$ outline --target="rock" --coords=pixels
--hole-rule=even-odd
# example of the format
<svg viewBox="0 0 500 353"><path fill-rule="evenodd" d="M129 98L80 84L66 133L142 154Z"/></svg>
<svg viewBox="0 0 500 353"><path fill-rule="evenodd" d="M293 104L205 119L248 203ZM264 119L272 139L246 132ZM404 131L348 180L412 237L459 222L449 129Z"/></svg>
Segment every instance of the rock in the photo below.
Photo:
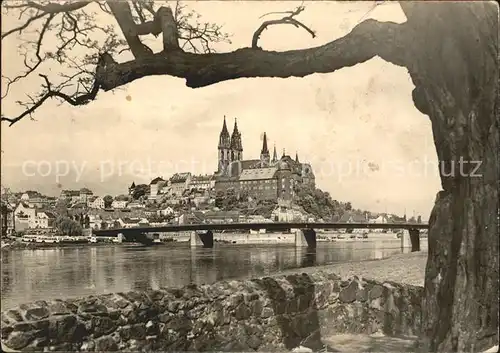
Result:
<svg viewBox="0 0 500 353"><path fill-rule="evenodd" d="M375 284L372 288L369 293L369 298L370 300L378 298L383 294L383 288L381 285Z"/></svg>
<svg viewBox="0 0 500 353"><path fill-rule="evenodd" d="M1 328L1 338L2 340L6 339L13 330L14 329L10 326L2 325Z"/></svg>
<svg viewBox="0 0 500 353"><path fill-rule="evenodd" d="M301 346L297 347L293 349L292 348L292 352L303 353L313 352L313 350L309 348Z"/></svg>
<svg viewBox="0 0 500 353"><path fill-rule="evenodd" d="M16 350L20 350L24 348L34 340L36 336L34 332L32 331L27 332L15 331L10 334L6 340L2 340L2 341L5 345L11 349Z"/></svg>
<svg viewBox="0 0 500 353"><path fill-rule="evenodd" d="M263 310L263 306L262 302L258 300L255 300L250 302L251 313L252 315L257 317L260 316Z"/></svg>
<svg viewBox="0 0 500 353"><path fill-rule="evenodd" d="M161 291L157 290L150 290L146 292L151 301L161 301L165 295L165 293Z"/></svg>
<svg viewBox="0 0 500 353"><path fill-rule="evenodd" d="M48 329L49 337L56 339L60 342L71 342L78 326L77 325L77 318L72 315L67 315L65 316L57 316L49 318L49 327Z"/></svg>
<svg viewBox="0 0 500 353"><path fill-rule="evenodd" d="M162 323L167 323L171 321L174 316L175 315L173 315L169 313L163 313L158 316L158 321Z"/></svg>
<svg viewBox="0 0 500 353"><path fill-rule="evenodd" d="M17 323L12 326L13 327L13 331L26 332L34 330L36 328L31 323L21 322L22 323Z"/></svg>
<svg viewBox="0 0 500 353"><path fill-rule="evenodd" d="M355 301L356 299L356 294L358 290L358 284L354 279L348 286L341 290L340 294L339 295L339 300L344 303L351 303Z"/></svg>
<svg viewBox="0 0 500 353"><path fill-rule="evenodd" d="M108 317L93 317L92 320L92 324L94 336L96 338L101 336L106 335L114 331L117 327L116 323Z"/></svg>
<svg viewBox="0 0 500 353"><path fill-rule="evenodd" d="M260 347L261 343L261 339L255 335L253 335L249 337L246 342L248 346L254 350L256 350Z"/></svg>
<svg viewBox="0 0 500 353"><path fill-rule="evenodd" d="M244 302L244 296L241 294L235 294L230 297L228 301L229 306L233 308L237 307L239 304Z"/></svg>
<svg viewBox="0 0 500 353"><path fill-rule="evenodd" d="M98 351L105 351L103 352L110 351L116 351L118 350L118 346L116 342L112 337L108 336L105 336L100 338L95 341L95 349Z"/></svg>
<svg viewBox="0 0 500 353"><path fill-rule="evenodd" d="M27 321L35 321L46 318L50 315L49 311L44 307L40 307L38 308L31 308L27 310L24 316Z"/></svg>
<svg viewBox="0 0 500 353"><path fill-rule="evenodd" d="M22 316L21 315L18 310L9 310L5 312L2 312L2 321L3 321L8 324L19 322L22 322L23 320Z"/></svg>
<svg viewBox="0 0 500 353"><path fill-rule="evenodd" d="M145 327L146 329L146 335L151 336L156 335L159 333L159 329L158 324L150 320L150 321L147 322Z"/></svg>
<svg viewBox="0 0 500 353"><path fill-rule="evenodd" d="M95 342L91 340L92 341L86 341L82 343L80 350L83 351L93 351L95 348Z"/></svg>
<svg viewBox="0 0 500 353"><path fill-rule="evenodd" d="M264 307L262 310L261 317L264 318L268 318L274 315L274 311L270 308L268 307Z"/></svg>
<svg viewBox="0 0 500 353"><path fill-rule="evenodd" d="M81 304L78 310L78 312L85 313L107 313L108 311L105 305L96 303L92 303L85 303Z"/></svg>
<svg viewBox="0 0 500 353"><path fill-rule="evenodd" d="M235 311L234 315L237 320L245 320L249 318L251 316L252 312L248 306L244 303L242 302L235 310Z"/></svg>
<svg viewBox="0 0 500 353"><path fill-rule="evenodd" d="M176 301L170 301L167 306L168 311L172 313L173 313L177 312L179 307L180 303Z"/></svg>
<svg viewBox="0 0 500 353"><path fill-rule="evenodd" d="M356 300L362 302L366 302L368 299L368 292L365 288L358 290L358 292L356 294Z"/></svg>
<svg viewBox="0 0 500 353"><path fill-rule="evenodd" d="M187 332L191 330L192 326L191 321L185 317L181 317L177 316L179 317L174 317L170 322L168 326L171 329L178 332Z"/></svg>
<svg viewBox="0 0 500 353"><path fill-rule="evenodd" d="M48 309L51 315L62 315L69 314L70 312L70 310L61 302L55 302L50 304L49 303Z"/></svg>

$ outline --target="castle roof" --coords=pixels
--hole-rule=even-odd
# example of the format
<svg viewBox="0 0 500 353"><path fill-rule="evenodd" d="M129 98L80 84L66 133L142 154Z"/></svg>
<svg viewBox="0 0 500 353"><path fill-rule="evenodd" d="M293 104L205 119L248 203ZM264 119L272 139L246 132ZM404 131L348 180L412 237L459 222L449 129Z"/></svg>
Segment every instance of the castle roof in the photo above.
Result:
<svg viewBox="0 0 500 353"><path fill-rule="evenodd" d="M189 172L184 172L186 173L177 173L173 175L170 179L171 183L179 183L184 182L189 178L190 174Z"/></svg>
<svg viewBox="0 0 500 353"><path fill-rule="evenodd" d="M160 183L158 182L166 181L160 177L158 177L154 179L150 182L150 185L154 185Z"/></svg>
<svg viewBox="0 0 500 353"><path fill-rule="evenodd" d="M263 168L249 169L243 170L241 174L239 179L240 181L257 180L261 180L272 179L274 176L277 170L277 168L273 167L269 168Z"/></svg>

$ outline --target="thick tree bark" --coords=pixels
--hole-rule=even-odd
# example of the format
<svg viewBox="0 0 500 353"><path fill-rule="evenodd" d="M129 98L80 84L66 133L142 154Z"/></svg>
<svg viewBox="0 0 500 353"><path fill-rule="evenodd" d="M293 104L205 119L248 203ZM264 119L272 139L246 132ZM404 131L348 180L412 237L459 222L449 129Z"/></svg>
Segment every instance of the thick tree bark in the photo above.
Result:
<svg viewBox="0 0 500 353"><path fill-rule="evenodd" d="M430 220L429 243L429 255L426 269L424 315L424 323L430 351L479 351L498 343L498 207L499 146L498 115L498 9L494 3L437 3L424 6L414 3L401 3L407 16L409 28L413 31L408 33L412 60L406 65L416 86L413 96L416 107L430 117L439 160L443 165L440 171L443 191L439 192ZM460 169L460 160L469 162ZM475 170L480 161L479 169Z"/></svg>

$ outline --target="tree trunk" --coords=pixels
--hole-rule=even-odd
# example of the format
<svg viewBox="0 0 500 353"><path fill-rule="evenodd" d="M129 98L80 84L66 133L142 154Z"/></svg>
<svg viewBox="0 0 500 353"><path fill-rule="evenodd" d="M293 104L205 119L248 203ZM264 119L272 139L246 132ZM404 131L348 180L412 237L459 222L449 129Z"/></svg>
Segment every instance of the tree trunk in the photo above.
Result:
<svg viewBox="0 0 500 353"><path fill-rule="evenodd" d="M416 107L430 117L439 160L443 192L439 191L429 222L429 253L426 269L424 311L424 327L429 351L481 351L498 343L498 237L498 189L499 163L497 154L499 150L498 111L498 10L494 3L436 3L423 6L413 3L401 3L408 18L408 23L415 33L408 35L415 40L411 43L414 61L406 64L416 87L413 96Z"/></svg>

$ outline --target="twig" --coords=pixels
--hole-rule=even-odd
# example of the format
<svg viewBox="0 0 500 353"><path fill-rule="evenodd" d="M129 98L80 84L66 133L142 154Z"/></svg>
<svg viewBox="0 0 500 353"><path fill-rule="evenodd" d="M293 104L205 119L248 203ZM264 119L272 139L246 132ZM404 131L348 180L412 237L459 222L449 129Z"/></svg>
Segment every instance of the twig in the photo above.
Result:
<svg viewBox="0 0 500 353"><path fill-rule="evenodd" d="M298 28L301 27L311 34L314 39L316 36L315 32L304 24L293 17L301 13L305 8L305 7L301 5L292 11L277 12L273 12L262 15L260 18L272 14L283 13L287 13L290 15L284 17L281 19L265 21L260 26L255 32L252 39L252 49L260 49L257 44L263 31L268 28L268 26L280 24L289 24L293 25Z"/></svg>

